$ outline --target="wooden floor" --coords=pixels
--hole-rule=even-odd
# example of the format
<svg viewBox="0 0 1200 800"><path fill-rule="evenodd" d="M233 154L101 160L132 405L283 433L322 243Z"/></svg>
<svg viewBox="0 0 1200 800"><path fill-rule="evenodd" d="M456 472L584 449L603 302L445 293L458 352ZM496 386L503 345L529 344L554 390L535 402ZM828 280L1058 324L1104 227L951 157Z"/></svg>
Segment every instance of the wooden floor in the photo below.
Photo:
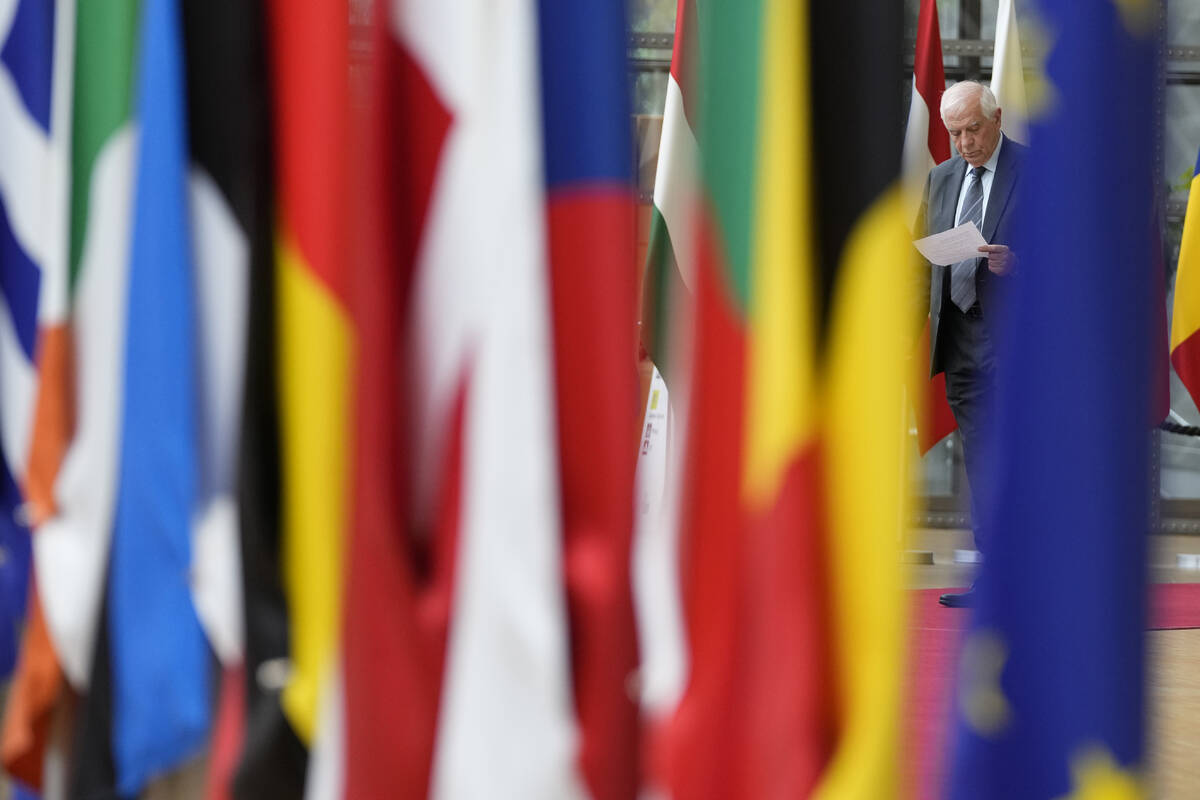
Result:
<svg viewBox="0 0 1200 800"><path fill-rule="evenodd" d="M1200 629L1147 632L1147 643L1150 667L1148 693L1150 715L1148 751L1149 757L1150 797L1165 800L1194 800L1200 797ZM912 532L908 547L919 553L933 553L934 564L915 564L910 568L909 585L913 588L960 587L969 583L973 567L954 563L954 550L970 548L970 538L966 531L919 529ZM1151 561L1151 581L1200 583L1200 570L1183 570L1176 567L1176 555L1180 553L1200 553L1200 537L1159 535L1152 538Z"/></svg>

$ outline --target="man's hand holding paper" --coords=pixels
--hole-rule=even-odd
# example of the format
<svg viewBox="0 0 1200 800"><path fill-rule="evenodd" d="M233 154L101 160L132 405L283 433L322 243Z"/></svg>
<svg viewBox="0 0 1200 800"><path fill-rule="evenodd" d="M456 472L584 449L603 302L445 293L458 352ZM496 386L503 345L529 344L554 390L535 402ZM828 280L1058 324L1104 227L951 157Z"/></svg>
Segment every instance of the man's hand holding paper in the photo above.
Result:
<svg viewBox="0 0 1200 800"><path fill-rule="evenodd" d="M916 240L913 244L924 257L932 264L946 266L969 259L989 257L988 245L974 222L969 221L952 229Z"/></svg>

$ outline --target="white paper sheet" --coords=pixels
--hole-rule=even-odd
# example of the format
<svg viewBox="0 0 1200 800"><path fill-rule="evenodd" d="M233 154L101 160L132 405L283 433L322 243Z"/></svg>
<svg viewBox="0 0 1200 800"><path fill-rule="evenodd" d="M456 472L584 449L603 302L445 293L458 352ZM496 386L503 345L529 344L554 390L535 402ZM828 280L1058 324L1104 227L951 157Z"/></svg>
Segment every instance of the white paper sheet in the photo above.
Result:
<svg viewBox="0 0 1200 800"><path fill-rule="evenodd" d="M932 264L945 266L973 258L986 257L986 253L980 253L978 248L987 244L981 233L972 221L968 221L955 228L914 241L914 245L923 256Z"/></svg>

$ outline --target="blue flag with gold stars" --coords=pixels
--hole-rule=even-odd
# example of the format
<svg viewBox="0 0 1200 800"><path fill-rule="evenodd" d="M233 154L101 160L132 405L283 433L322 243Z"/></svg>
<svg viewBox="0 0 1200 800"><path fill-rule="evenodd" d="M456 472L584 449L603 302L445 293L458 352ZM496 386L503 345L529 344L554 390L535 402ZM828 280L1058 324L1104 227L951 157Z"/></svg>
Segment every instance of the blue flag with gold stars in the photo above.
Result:
<svg viewBox="0 0 1200 800"><path fill-rule="evenodd" d="M1154 298L1152 243L1160 0L1036 0L1021 30L1036 44L1029 84L1031 149L1019 187L1021 233L1013 245L1018 257L1004 331L998 338L995 434L990 450L993 542L978 580L978 605L963 650L956 702L958 731L949 788L952 799L1145 797L1142 781L1148 481L1152 314Z"/></svg>

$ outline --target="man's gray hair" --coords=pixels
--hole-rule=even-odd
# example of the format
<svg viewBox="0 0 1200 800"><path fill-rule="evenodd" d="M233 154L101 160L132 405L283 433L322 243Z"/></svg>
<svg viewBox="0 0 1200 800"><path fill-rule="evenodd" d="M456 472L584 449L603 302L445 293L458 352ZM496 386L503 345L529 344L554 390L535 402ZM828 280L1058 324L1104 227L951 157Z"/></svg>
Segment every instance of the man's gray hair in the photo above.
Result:
<svg viewBox="0 0 1200 800"><path fill-rule="evenodd" d="M946 89L941 99L940 112L943 121L949 116L961 116L967 112L970 104L978 97L981 112L985 118L992 118L999 107L997 99L991 89L984 85L975 81L960 81Z"/></svg>

